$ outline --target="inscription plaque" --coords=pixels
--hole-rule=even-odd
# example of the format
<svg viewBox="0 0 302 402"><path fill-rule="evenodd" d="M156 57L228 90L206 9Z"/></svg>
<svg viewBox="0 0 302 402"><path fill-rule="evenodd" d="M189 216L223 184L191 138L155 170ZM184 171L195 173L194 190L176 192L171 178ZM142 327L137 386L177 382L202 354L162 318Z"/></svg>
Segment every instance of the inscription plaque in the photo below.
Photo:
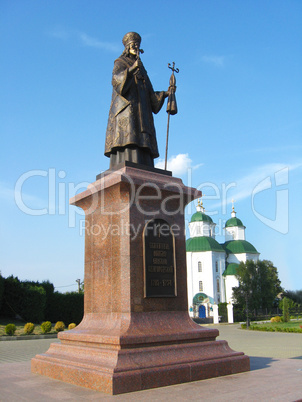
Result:
<svg viewBox="0 0 302 402"><path fill-rule="evenodd" d="M144 240L143 242L144 246L144 297L171 297L176 296L176 270L174 244L174 236L170 225L164 219L156 219L148 222L145 227L143 232Z"/></svg>

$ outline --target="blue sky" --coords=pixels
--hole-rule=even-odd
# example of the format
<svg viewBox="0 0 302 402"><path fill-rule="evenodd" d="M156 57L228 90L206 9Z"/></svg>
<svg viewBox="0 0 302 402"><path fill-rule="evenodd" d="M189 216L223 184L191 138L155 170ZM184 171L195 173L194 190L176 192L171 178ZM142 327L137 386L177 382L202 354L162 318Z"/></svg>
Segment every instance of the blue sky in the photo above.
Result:
<svg viewBox="0 0 302 402"><path fill-rule="evenodd" d="M204 192L203 202L207 212L217 224L217 240L223 243L222 226L230 216L233 197L237 214L246 227L246 237L261 254L260 258L272 260L277 268L284 288L293 290L302 288L301 213L302 151L302 2L298 0L279 1L255 0L204 1L156 0L147 4L140 1L65 0L61 1L1 0L0 5L0 121L1 143L0 163L1 247L0 270L3 276L16 275L19 279L50 280L60 292L78 289L75 280L84 276L84 239L81 227L83 218L74 207L68 207L68 199L76 189L85 188L98 173L109 168L108 159L103 155L105 133L111 96L111 77L113 62L123 50L122 37L127 31L136 31L143 37L141 46L145 52L141 57L156 90L167 90L171 71L167 67L167 63L175 62L180 71L177 75L177 98L179 113L170 119L169 168L188 185L196 186ZM167 116L164 108L155 118L160 155L164 157ZM187 210L186 221L196 209L194 202Z"/></svg>

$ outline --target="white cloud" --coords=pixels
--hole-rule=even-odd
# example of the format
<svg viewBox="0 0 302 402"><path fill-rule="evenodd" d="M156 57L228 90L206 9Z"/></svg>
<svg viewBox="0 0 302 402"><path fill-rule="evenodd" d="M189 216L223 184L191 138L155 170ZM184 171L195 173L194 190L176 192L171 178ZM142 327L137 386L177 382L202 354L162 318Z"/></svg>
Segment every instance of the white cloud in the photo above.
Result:
<svg viewBox="0 0 302 402"><path fill-rule="evenodd" d="M275 146L259 148L252 149L252 148L247 151L251 152L260 153L260 152L269 154L270 153L276 152L281 152L283 153L287 151L296 151L302 148L302 145L297 144L293 145L288 145L284 144L284 145L273 147Z"/></svg>
<svg viewBox="0 0 302 402"><path fill-rule="evenodd" d="M64 40L64 41L71 40L75 40L81 44L87 47L92 47L105 50L111 52L117 52L121 50L121 46L120 46L115 43L110 42L102 41L89 35L84 32L70 31L60 28L56 28L50 32L49 35L57 39Z"/></svg>
<svg viewBox="0 0 302 402"><path fill-rule="evenodd" d="M6 200L10 201L14 199L14 190L8 187L3 183L0 182L0 199Z"/></svg>
<svg viewBox="0 0 302 402"><path fill-rule="evenodd" d="M232 190L228 199L220 199L218 203L212 206L213 209L221 207L221 203L225 205L231 203L231 199L234 198L236 202L252 197L253 192L257 186L258 192L262 189L264 190L268 188L267 185L268 181L271 181L272 185L278 186L283 184L287 184L286 179L287 181L286 170L291 171L298 169L302 167L302 162L298 162L294 164L274 163L259 166L254 168L251 172L244 176L238 178L234 180L231 184Z"/></svg>
<svg viewBox="0 0 302 402"><path fill-rule="evenodd" d="M64 40L68 40L71 36L72 35L71 32L61 28L56 27L51 31L47 34L50 34L48 35L57 39Z"/></svg>
<svg viewBox="0 0 302 402"><path fill-rule="evenodd" d="M117 52L119 51L121 47L113 43L101 41L88 35L85 33L78 33L78 37L82 44L89 47L93 47L110 51L111 52Z"/></svg>
<svg viewBox="0 0 302 402"><path fill-rule="evenodd" d="M175 156L173 156L168 159L167 166L167 170L168 170L172 171L174 176L180 176L186 173L187 173L188 169L196 170L197 169L204 164L200 164L192 166L192 160L190 159L188 154L187 153L185 154L179 154ZM155 166L157 168L164 169L165 163L164 159L159 159Z"/></svg>
<svg viewBox="0 0 302 402"><path fill-rule="evenodd" d="M206 55L202 57L202 61L206 63L214 65L216 67L222 67L224 66L225 58L224 56L206 56Z"/></svg>
<svg viewBox="0 0 302 402"><path fill-rule="evenodd" d="M0 183L0 200L2 200L7 203L11 205L16 204L18 208L19 207L18 202L18 200L21 200L21 203L24 203L24 205L30 205L34 208L37 208L42 206L40 205L44 205L48 202L35 195L25 192L21 189L16 188L18 187L12 188L8 187L5 183Z"/></svg>
<svg viewBox="0 0 302 402"><path fill-rule="evenodd" d="M276 174L280 177L280 172L287 168L290 171L300 168L302 165L302 163L291 164L287 165L279 163L272 163L257 167L249 174L237 180L236 185L237 190L234 196L238 201L246 198L250 197L255 187L261 185L265 179L273 177L277 177ZM287 184L284 179L282 184ZM278 185L278 183L275 184Z"/></svg>

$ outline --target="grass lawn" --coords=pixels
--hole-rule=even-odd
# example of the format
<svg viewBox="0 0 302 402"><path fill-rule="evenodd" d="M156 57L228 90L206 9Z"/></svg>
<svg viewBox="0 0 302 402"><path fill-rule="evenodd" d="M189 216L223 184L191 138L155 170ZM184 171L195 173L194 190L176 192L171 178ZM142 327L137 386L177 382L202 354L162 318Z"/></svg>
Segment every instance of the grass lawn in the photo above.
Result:
<svg viewBox="0 0 302 402"><path fill-rule="evenodd" d="M250 327L251 330L257 330L281 332L295 332L302 333L302 321L301 319L299 320L292 320L286 323L287 322L281 322L277 323L275 322L255 323L251 322Z"/></svg>
<svg viewBox="0 0 302 402"><path fill-rule="evenodd" d="M29 337L33 335L42 335L43 333L40 324L35 324L35 328L32 334L28 335L24 333L24 326L26 323L19 320L11 319L4 319L0 318L0 337L5 336L10 336L5 333L5 327L6 325L11 323L16 325L16 330L14 336L29 336ZM51 331L47 334L52 334L57 332L54 329L54 324Z"/></svg>

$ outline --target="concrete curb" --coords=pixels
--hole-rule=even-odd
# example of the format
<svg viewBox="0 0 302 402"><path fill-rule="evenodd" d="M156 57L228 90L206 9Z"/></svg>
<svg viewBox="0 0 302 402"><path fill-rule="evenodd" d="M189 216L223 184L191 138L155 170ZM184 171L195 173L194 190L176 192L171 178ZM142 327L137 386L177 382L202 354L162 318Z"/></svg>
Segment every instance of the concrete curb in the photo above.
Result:
<svg viewBox="0 0 302 402"><path fill-rule="evenodd" d="M0 337L0 341L8 341L27 340L33 340L42 339L57 338L58 334L48 334L44 335L34 335L8 336L2 336Z"/></svg>

